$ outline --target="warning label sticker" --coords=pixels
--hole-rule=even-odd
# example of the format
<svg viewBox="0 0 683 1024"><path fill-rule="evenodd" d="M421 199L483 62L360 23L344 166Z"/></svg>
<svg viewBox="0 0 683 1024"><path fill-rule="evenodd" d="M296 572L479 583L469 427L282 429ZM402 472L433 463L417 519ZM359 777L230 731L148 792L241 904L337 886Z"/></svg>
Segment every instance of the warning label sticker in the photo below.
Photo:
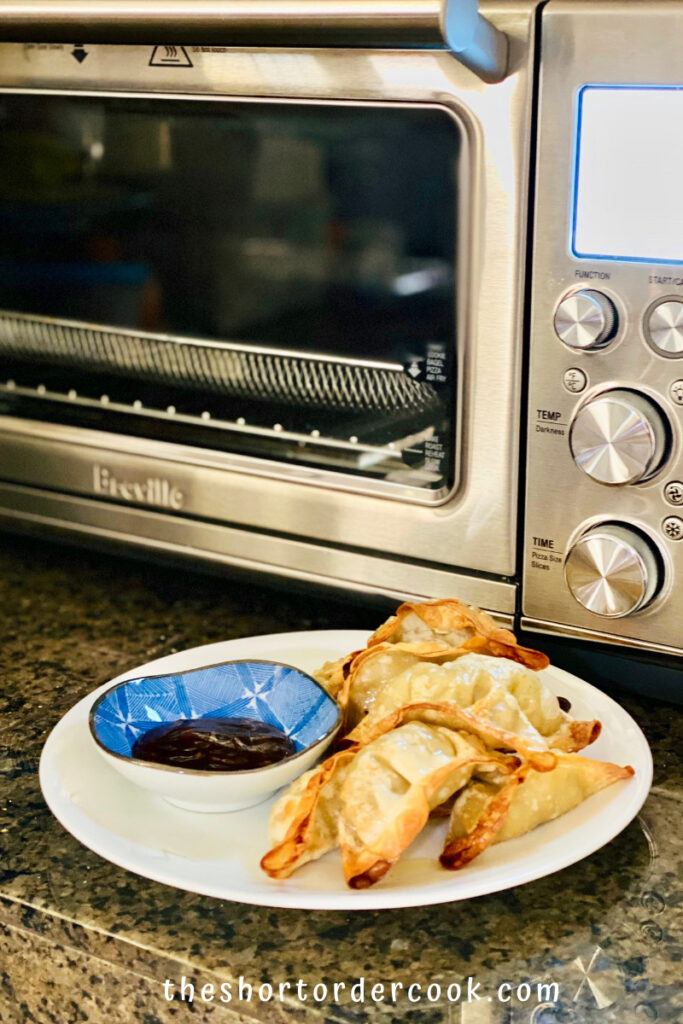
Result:
<svg viewBox="0 0 683 1024"><path fill-rule="evenodd" d="M148 66L169 66L190 67L194 66L185 48L181 46L169 45L162 45L154 47Z"/></svg>

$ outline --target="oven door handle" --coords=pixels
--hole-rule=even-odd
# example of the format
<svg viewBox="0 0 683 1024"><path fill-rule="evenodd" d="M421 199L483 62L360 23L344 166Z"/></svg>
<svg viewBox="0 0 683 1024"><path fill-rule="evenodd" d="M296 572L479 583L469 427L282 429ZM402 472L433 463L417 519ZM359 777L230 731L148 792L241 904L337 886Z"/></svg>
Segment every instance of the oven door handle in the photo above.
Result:
<svg viewBox="0 0 683 1024"><path fill-rule="evenodd" d="M507 64L507 37L479 14L477 0L293 0L107 0L0 0L0 40L21 42L156 43L207 44L241 46L444 46L486 81L499 81L505 76Z"/></svg>

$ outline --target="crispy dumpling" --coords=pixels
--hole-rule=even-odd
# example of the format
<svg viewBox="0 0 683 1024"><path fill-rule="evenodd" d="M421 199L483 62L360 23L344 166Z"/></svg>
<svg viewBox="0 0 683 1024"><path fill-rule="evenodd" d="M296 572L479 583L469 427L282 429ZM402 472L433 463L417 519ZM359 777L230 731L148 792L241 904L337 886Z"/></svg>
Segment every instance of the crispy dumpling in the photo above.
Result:
<svg viewBox="0 0 683 1024"><path fill-rule="evenodd" d="M353 726L368 709L376 693L388 679L421 660L439 662L453 659L470 651L477 651L517 662L537 670L550 664L546 655L520 646L511 632L496 625L491 617L479 609L467 606L456 600L443 600L418 604L406 603L371 636L365 649L354 652L334 662L327 662L314 676L346 711L348 725Z"/></svg>
<svg viewBox="0 0 683 1024"><path fill-rule="evenodd" d="M345 877L351 888L364 888L378 881L423 828L432 809L442 803L468 782L474 770L512 771L520 762L490 750L475 736L413 721L383 735L359 751L350 765L341 789L341 807L339 817L339 836Z"/></svg>
<svg viewBox="0 0 683 1024"><path fill-rule="evenodd" d="M509 733L514 733L534 748L579 749L596 738L600 728L597 722L578 723L562 710L557 699L537 674L516 663L480 654L466 654L458 659L441 664L417 662L398 675L388 680L376 694L367 716L361 720L350 735L352 741L363 742L366 735L371 734L376 723L398 709L417 704L455 704L470 711L478 719L488 721ZM427 710L423 716L411 715L428 721L444 724L435 712Z"/></svg>
<svg viewBox="0 0 683 1024"><path fill-rule="evenodd" d="M377 697L384 687L405 671L421 664L440 664L453 661L466 656L475 648L481 647L486 643L482 637L472 637L460 648L448 647L438 641L415 643L378 644L359 652L345 669L346 676L337 700L346 711L346 722L347 728L355 725L371 710Z"/></svg>
<svg viewBox="0 0 683 1024"><path fill-rule="evenodd" d="M421 657L409 648L404 650L403 645L384 644L358 653L351 665L338 699L342 707L346 709L346 724L348 728L357 722L371 709L378 693L394 678L405 670L419 663Z"/></svg>
<svg viewBox="0 0 683 1024"><path fill-rule="evenodd" d="M421 830L431 814L440 813L449 820L448 836L440 859L450 869L464 866L490 845L521 834L568 811L612 782L630 777L632 769L575 756L574 752L596 739L601 723L575 721L536 671L549 663L545 655L519 646L513 634L498 627L486 613L453 600L405 604L372 635L366 648L324 665L315 676L344 710L347 731L339 751L295 781L273 806L270 822L270 849L260 864L271 878L285 879L297 868L340 845L345 880L353 889L366 887L381 879Z"/></svg>
<svg viewBox="0 0 683 1024"><path fill-rule="evenodd" d="M453 805L446 844L440 859L443 866L454 869L464 866L489 845L517 837L544 823L565 814L589 797L617 781L631 777L634 773L630 766L624 767L571 754L556 752L556 767L550 772L539 773L527 765L523 765L501 784L488 780L475 780L462 790Z"/></svg>
<svg viewBox="0 0 683 1024"><path fill-rule="evenodd" d="M454 657L456 653L438 642L427 644L382 644L356 651L335 662L327 662L314 673L314 677L340 705L347 713L347 722L355 722L369 710L378 691L391 679L405 669L429 657L437 658Z"/></svg>
<svg viewBox="0 0 683 1024"><path fill-rule="evenodd" d="M298 867L321 856L338 845L338 819L341 787L354 756L354 751L340 751L328 758L320 765L303 774L290 785L273 806L269 821L269 838L272 848L261 858L261 868L273 878L287 878Z"/></svg>
<svg viewBox="0 0 683 1024"><path fill-rule="evenodd" d="M319 684L343 707L341 696L351 663L361 652L355 651L335 661L328 661L312 674Z"/></svg>
<svg viewBox="0 0 683 1024"><path fill-rule="evenodd" d="M550 734L559 728L563 720L557 699L542 683L538 676L517 663L482 654L468 653L456 659L440 663L417 661L402 672L388 679L377 692L368 710L372 717L382 717L400 705L422 701L447 701L468 709L488 697L492 692L500 690L516 695L517 689L522 692L524 702L517 705L524 718L524 727L534 730L535 735Z"/></svg>
<svg viewBox="0 0 683 1024"><path fill-rule="evenodd" d="M357 748L369 745L378 737L408 722L420 722L452 730L463 730L480 739L489 750L512 751L519 754L539 771L550 771L556 764L556 754L548 749L544 740L532 730L530 736L523 736L505 730L484 717L479 717L470 709L464 709L455 703L445 702L417 702L399 707L380 719L368 714L343 741Z"/></svg>
<svg viewBox="0 0 683 1024"><path fill-rule="evenodd" d="M486 641L481 646L494 656L508 658L536 669L547 667L549 660L545 654L518 645L515 635L508 630L498 626L486 612L453 599L444 599L429 602L419 603L406 602L400 606L396 613L377 629L368 642L369 647L382 643L417 643L439 641L447 647L463 647L469 641L477 638Z"/></svg>

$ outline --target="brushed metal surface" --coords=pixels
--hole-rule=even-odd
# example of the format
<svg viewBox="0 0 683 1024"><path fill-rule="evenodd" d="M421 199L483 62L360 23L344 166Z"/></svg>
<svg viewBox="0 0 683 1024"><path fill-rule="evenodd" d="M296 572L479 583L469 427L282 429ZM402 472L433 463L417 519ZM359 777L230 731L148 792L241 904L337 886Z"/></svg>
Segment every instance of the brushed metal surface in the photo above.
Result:
<svg viewBox="0 0 683 1024"><path fill-rule="evenodd" d="M571 626L564 623L558 623L548 620L526 616L522 616L519 623L520 629L538 634L569 639L573 639L584 642L607 645L629 649L656 653L671 657L679 658L683 656L683 651L680 647L667 645L626 636L617 636L609 632L602 632L598 630ZM615 654L619 654L619 650L615 650Z"/></svg>
<svg viewBox="0 0 683 1024"><path fill-rule="evenodd" d="M683 479L682 410L671 397L670 387L681 374L679 364L652 349L644 330L644 315L655 300L683 296L683 275L681 266L575 258L570 248L577 92L585 85L682 85L680 55L683 50L683 3L631 0L628 4L588 0L552 0L543 8L532 291L526 516L524 551L522 611L524 623L552 623L571 636L589 636L660 650L683 650L679 613L683 599L683 545L668 537L662 524L671 510L664 493L668 481ZM672 428L671 449L663 472L634 486L605 487L590 479L575 463L569 446L568 427L581 403L611 389L634 390L659 405ZM622 522L649 536L660 547L667 577L661 593L644 610L609 622L575 602L565 582L563 568L566 552L582 530L609 520ZM615 301L621 325L613 343L599 351L569 351L554 334L553 319L557 304L568 291L576 287L597 288ZM571 366L582 370L590 382L585 392L574 396L563 387L563 378Z"/></svg>
<svg viewBox="0 0 683 1024"><path fill-rule="evenodd" d="M560 302L554 315L554 327L559 338L570 348L581 350L590 350L602 347L609 342L614 333L616 325L616 311L607 296L595 290L589 289L582 289L565 296Z"/></svg>
<svg viewBox="0 0 683 1024"><path fill-rule="evenodd" d="M292 0L174 0L62 0L0 0L0 34L7 41L72 41L75 28L89 42L146 42L221 43L225 45L322 44L330 40L337 46L361 42L366 45L394 44L408 41L418 45L443 45L442 0Z"/></svg>
<svg viewBox="0 0 683 1024"><path fill-rule="evenodd" d="M267 459L260 474L239 472L237 455L230 469L207 450L49 424L3 419L0 425L0 479L88 497L94 494L95 468L104 466L125 483L171 474L187 492L187 512L222 523L328 543L325 560L334 548L357 547L392 558L398 576L420 562L509 577L515 573L524 268L533 3L482 4L482 9L511 40L512 73L499 85L487 85L444 51L316 50L234 50L218 47L187 47L193 67L149 67L151 47L87 46L88 58L80 64L71 57L70 46L0 45L0 89L7 91L111 92L150 95L244 99L244 103L276 97L281 101L441 104L461 120L465 130L465 168L460 207L462 251L468 256L458 263L458 335L462 343L456 351L460 397L458 489L437 507L423 507L319 485L314 477L294 483L271 478ZM370 357L382 360L381 344Z"/></svg>
<svg viewBox="0 0 683 1024"><path fill-rule="evenodd" d="M675 298L656 302L645 315L645 328L646 336L652 346L663 355L676 358L683 355L683 299Z"/></svg>
<svg viewBox="0 0 683 1024"><path fill-rule="evenodd" d="M569 440L573 457L580 469L595 481L608 485L623 485L635 483L659 471L665 456L668 430L662 413L652 401L631 391L615 389L606 391L588 401L578 409L571 424Z"/></svg>
<svg viewBox="0 0 683 1024"><path fill-rule="evenodd" d="M75 38L91 42L213 44L233 46L266 45L361 46L447 46L487 81L500 81L506 72L508 51L506 36L477 13L477 0L191 0L72 0L0 0L0 39L24 42L72 42Z"/></svg>
<svg viewBox="0 0 683 1024"><path fill-rule="evenodd" d="M148 549L167 554L183 555L191 559L314 583L337 589L379 595L397 601L458 596L464 601L487 609L504 625L513 626L516 592L516 585L392 560L324 547L281 536L268 536L234 527L184 519L180 516L0 483L0 524L6 527L75 538L88 535L127 547Z"/></svg>
<svg viewBox="0 0 683 1024"><path fill-rule="evenodd" d="M571 594L583 607L603 617L616 618L634 613L649 602L658 588L659 582L656 557L647 540L632 530L613 523L590 529L571 547L565 563L565 578Z"/></svg>

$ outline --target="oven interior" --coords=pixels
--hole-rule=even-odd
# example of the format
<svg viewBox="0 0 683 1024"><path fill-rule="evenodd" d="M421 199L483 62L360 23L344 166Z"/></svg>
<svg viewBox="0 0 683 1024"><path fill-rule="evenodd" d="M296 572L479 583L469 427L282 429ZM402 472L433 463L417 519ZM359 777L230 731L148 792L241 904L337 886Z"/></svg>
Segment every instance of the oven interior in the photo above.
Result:
<svg viewBox="0 0 683 1024"><path fill-rule="evenodd" d="M422 500L438 500L455 485L457 408L457 242L461 136L458 121L442 107L423 105L223 101L167 98L6 93L0 99L0 412L269 459L293 468L341 471L360 483L399 484Z"/></svg>

